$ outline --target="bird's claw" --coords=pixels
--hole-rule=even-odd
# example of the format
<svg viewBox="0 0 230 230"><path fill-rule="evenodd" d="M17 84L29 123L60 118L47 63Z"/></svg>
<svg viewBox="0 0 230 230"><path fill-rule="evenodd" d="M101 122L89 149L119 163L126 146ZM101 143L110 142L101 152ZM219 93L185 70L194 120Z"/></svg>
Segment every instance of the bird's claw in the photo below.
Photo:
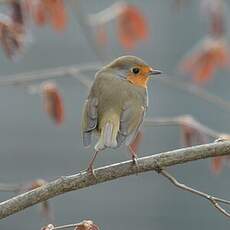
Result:
<svg viewBox="0 0 230 230"><path fill-rule="evenodd" d="M135 154L132 158L132 163L136 168L136 175L138 175L139 171L139 165L138 164L136 155Z"/></svg>
<svg viewBox="0 0 230 230"><path fill-rule="evenodd" d="M162 169L159 165L157 161L155 161L155 168L156 172L160 174L162 170Z"/></svg>
<svg viewBox="0 0 230 230"><path fill-rule="evenodd" d="M89 166L86 171L87 171L88 174L96 179L96 174L95 176L94 170L92 166Z"/></svg>
<svg viewBox="0 0 230 230"><path fill-rule="evenodd" d="M137 158L138 157L134 157L132 158L132 162L134 165L138 165Z"/></svg>
<svg viewBox="0 0 230 230"><path fill-rule="evenodd" d="M214 141L214 143L218 143L226 141L227 140L222 137L220 137L218 138Z"/></svg>

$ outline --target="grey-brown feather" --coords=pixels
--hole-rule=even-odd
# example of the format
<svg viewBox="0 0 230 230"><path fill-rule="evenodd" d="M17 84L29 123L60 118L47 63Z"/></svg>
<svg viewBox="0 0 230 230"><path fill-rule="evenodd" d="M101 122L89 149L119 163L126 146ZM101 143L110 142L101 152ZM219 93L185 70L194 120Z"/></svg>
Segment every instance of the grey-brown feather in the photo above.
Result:
<svg viewBox="0 0 230 230"><path fill-rule="evenodd" d="M129 145L136 136L138 132L143 121L146 109L146 107L142 106L142 113L140 110L139 119L136 123L136 129L134 126L133 131L134 132L130 133L128 132L130 123L130 119L132 115L132 106L129 107L121 113L120 128L117 137L118 148L124 141L126 141L126 145Z"/></svg>
<svg viewBox="0 0 230 230"><path fill-rule="evenodd" d="M83 145L85 146L89 146L91 142L92 131L97 127L97 120L98 116L97 109L98 102L97 98L93 97L94 98L88 98L85 103L84 106L83 112L82 131Z"/></svg>

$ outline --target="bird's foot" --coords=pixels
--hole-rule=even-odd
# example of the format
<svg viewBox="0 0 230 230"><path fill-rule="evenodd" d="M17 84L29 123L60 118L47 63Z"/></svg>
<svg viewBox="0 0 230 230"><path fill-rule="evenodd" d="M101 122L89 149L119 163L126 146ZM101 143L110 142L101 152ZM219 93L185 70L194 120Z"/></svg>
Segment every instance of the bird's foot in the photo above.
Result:
<svg viewBox="0 0 230 230"><path fill-rule="evenodd" d="M162 169L158 163L159 162L155 161L155 171L160 174L162 170Z"/></svg>
<svg viewBox="0 0 230 230"><path fill-rule="evenodd" d="M91 159L87 169L86 172L87 170L88 174L94 177L95 180L96 178L96 176L94 172L93 165L93 164L95 160L97 155L100 151L96 150L93 155L92 159Z"/></svg>
<svg viewBox="0 0 230 230"><path fill-rule="evenodd" d="M137 157L136 154L134 155L132 155L132 163L136 168L136 175L138 175L139 171L139 166L137 161Z"/></svg>
<svg viewBox="0 0 230 230"><path fill-rule="evenodd" d="M213 142L218 143L228 141L230 140L230 136L228 135L222 135Z"/></svg>
<svg viewBox="0 0 230 230"><path fill-rule="evenodd" d="M225 140L222 138L220 137L215 140L213 141L216 143L224 142Z"/></svg>
<svg viewBox="0 0 230 230"><path fill-rule="evenodd" d="M94 170L92 165L89 165L89 166L86 170L89 175L93 177L94 177L95 180L96 178L96 174L95 176Z"/></svg>

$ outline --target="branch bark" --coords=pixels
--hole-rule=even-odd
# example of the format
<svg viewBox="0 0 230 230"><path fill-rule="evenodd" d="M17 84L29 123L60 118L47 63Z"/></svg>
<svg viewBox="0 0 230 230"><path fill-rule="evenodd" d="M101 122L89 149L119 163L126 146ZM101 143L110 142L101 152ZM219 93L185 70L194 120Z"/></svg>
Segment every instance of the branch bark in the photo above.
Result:
<svg viewBox="0 0 230 230"><path fill-rule="evenodd" d="M67 192L80 189L108 181L131 175L136 174L136 167L132 165L132 161L127 161L102 167L95 170L96 179L88 174L84 171L74 175L60 177L60 178L38 188L14 197L1 203L0 204L0 219L1 219L34 205ZM144 157L138 159L138 169L139 173L150 171L158 171L159 169L196 160L219 156L230 155L230 140L225 142L208 144L166 152Z"/></svg>

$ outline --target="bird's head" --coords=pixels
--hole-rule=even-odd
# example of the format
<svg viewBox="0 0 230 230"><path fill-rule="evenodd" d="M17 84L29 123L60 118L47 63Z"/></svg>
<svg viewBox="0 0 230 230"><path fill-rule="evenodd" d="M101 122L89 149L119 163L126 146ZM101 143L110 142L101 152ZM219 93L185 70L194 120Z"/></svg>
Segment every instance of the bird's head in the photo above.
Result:
<svg viewBox="0 0 230 230"><path fill-rule="evenodd" d="M133 56L123 56L116 59L108 65L105 68L113 73L118 77L124 80L128 80L132 84L146 88L147 87L147 83L150 77L156 75L161 74L161 71L153 69L152 67L147 64L141 59L137 57Z"/></svg>

